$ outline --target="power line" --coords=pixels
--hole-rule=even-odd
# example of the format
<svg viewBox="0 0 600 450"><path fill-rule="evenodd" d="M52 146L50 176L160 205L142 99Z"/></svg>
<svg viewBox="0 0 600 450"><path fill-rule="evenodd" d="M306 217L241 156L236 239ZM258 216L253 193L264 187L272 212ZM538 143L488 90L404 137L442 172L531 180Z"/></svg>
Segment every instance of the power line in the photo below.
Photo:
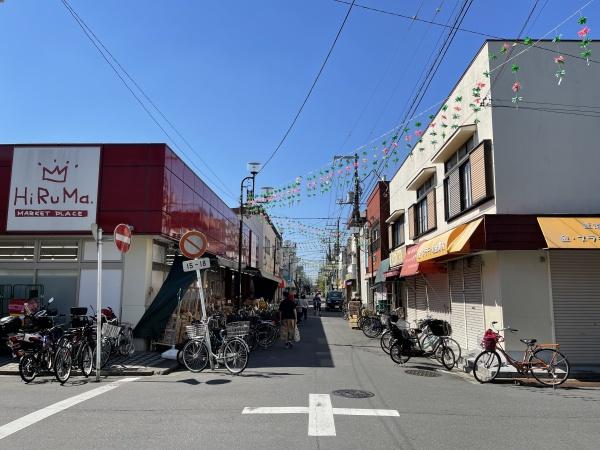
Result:
<svg viewBox="0 0 600 450"><path fill-rule="evenodd" d="M304 100L291 123L279 143L275 149L263 165L261 171L265 168L279 150L292 130L314 89L330 57L341 33L354 6L355 0L352 0L344 19L331 46L309 90Z"/></svg>
<svg viewBox="0 0 600 450"><path fill-rule="evenodd" d="M192 151L198 159L202 162L221 184L224 189L219 188L214 182L215 187L229 197L235 200L235 196L207 163L203 159L200 155L189 142L135 80L105 45L102 41L72 7L67 0L60 0L88 38L114 72L154 122L180 152L184 153L173 138L158 121L140 98L129 85L117 69L106 56L107 53L122 72L133 84L148 102L158 113ZM190 158L190 161L200 173L200 170ZM210 179L204 175L204 177Z"/></svg>

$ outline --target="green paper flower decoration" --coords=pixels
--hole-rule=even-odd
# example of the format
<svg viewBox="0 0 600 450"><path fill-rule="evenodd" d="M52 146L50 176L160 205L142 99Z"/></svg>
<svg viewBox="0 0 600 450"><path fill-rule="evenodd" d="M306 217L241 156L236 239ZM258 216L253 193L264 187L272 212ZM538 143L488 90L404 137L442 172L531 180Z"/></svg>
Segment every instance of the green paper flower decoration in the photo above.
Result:
<svg viewBox="0 0 600 450"><path fill-rule="evenodd" d="M529 46L533 45L533 41L532 38L528 37L524 37L526 38L523 40L523 44L527 46Z"/></svg>
<svg viewBox="0 0 600 450"><path fill-rule="evenodd" d="M587 18L585 16L581 16L578 21L579 24L583 24L582 25L587 23Z"/></svg>

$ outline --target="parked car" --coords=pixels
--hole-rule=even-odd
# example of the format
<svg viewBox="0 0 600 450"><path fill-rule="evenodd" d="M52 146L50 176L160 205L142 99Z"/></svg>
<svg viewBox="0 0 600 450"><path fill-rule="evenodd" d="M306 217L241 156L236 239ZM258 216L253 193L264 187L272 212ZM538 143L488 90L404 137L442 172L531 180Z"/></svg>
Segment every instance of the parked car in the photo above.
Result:
<svg viewBox="0 0 600 450"><path fill-rule="evenodd" d="M334 290L327 293L326 300L326 309L329 310L333 309L337 309L341 310L344 302L343 294L342 291L338 291Z"/></svg>

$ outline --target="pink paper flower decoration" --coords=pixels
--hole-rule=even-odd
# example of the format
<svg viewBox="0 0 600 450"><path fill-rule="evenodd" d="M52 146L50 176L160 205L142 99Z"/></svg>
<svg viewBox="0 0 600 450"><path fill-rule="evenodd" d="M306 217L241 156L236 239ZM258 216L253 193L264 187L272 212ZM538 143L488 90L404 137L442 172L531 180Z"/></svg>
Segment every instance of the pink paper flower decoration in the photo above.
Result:
<svg viewBox="0 0 600 450"><path fill-rule="evenodd" d="M435 128L436 124L435 122L432 122L430 125L431 128Z"/></svg>
<svg viewBox="0 0 600 450"><path fill-rule="evenodd" d="M480 81L478 82L477 82L476 86L481 89L482 87L483 89L486 85L487 84Z"/></svg>
<svg viewBox="0 0 600 450"><path fill-rule="evenodd" d="M395 148L399 146L398 145L395 141L393 144L392 142L392 148L395 149Z"/></svg>
<svg viewBox="0 0 600 450"><path fill-rule="evenodd" d="M521 88L521 83L518 81L517 81L512 85L512 89L514 93L518 92Z"/></svg>
<svg viewBox="0 0 600 450"><path fill-rule="evenodd" d="M415 133L416 136L419 137L423 136L424 132L420 130L416 130Z"/></svg>
<svg viewBox="0 0 600 450"><path fill-rule="evenodd" d="M454 109L456 111L461 111L462 108L459 106L455 106Z"/></svg>
<svg viewBox="0 0 600 450"><path fill-rule="evenodd" d="M410 142L412 138L412 136L410 135L406 135L405 137L405 141L408 142Z"/></svg>
<svg viewBox="0 0 600 450"><path fill-rule="evenodd" d="M591 29L587 26L585 26L580 30L579 30L577 34L578 34L580 38L584 38L589 34L590 30Z"/></svg>
<svg viewBox="0 0 600 450"><path fill-rule="evenodd" d="M505 42L503 45L503 49L506 50L508 50L510 47L509 43Z"/></svg>
<svg viewBox="0 0 600 450"><path fill-rule="evenodd" d="M562 64L565 63L565 59L563 55L560 55L554 58L554 62L558 64Z"/></svg>

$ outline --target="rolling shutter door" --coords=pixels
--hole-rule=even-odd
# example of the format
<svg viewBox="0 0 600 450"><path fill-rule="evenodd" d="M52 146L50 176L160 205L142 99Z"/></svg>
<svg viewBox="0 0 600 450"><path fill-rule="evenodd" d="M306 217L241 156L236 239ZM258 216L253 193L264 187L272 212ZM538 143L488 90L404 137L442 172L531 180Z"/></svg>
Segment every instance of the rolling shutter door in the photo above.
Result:
<svg viewBox="0 0 600 450"><path fill-rule="evenodd" d="M406 321L413 325L416 321L416 301L415 280L414 282L415 277L407 277L404 282L404 286L406 295L406 302L407 306L406 313Z"/></svg>
<svg viewBox="0 0 600 450"><path fill-rule="evenodd" d="M448 321L450 321L450 299L448 285L448 276L444 273L437 274L432 274L424 275L426 283L429 312L432 317Z"/></svg>
<svg viewBox="0 0 600 450"><path fill-rule="evenodd" d="M466 311L466 323L467 347L469 351L480 348L480 339L484 333L485 329L482 288L481 281L481 260L479 256L463 259L464 296Z"/></svg>
<svg viewBox="0 0 600 450"><path fill-rule="evenodd" d="M416 315L417 321L421 320L426 318L428 314L427 293L426 287L426 283L422 275L415 276L416 309Z"/></svg>
<svg viewBox="0 0 600 450"><path fill-rule="evenodd" d="M462 272L463 259L448 263L448 269L449 287L451 303L451 318L450 322L452 327L452 337L465 349L467 343L465 326L466 322L465 313L465 301L463 287L463 270Z"/></svg>
<svg viewBox="0 0 600 450"><path fill-rule="evenodd" d="M600 252L596 250L555 250L550 252L551 285L552 291L555 334L556 343L560 344L560 351L566 355L571 364L598 364L600 357Z"/></svg>

